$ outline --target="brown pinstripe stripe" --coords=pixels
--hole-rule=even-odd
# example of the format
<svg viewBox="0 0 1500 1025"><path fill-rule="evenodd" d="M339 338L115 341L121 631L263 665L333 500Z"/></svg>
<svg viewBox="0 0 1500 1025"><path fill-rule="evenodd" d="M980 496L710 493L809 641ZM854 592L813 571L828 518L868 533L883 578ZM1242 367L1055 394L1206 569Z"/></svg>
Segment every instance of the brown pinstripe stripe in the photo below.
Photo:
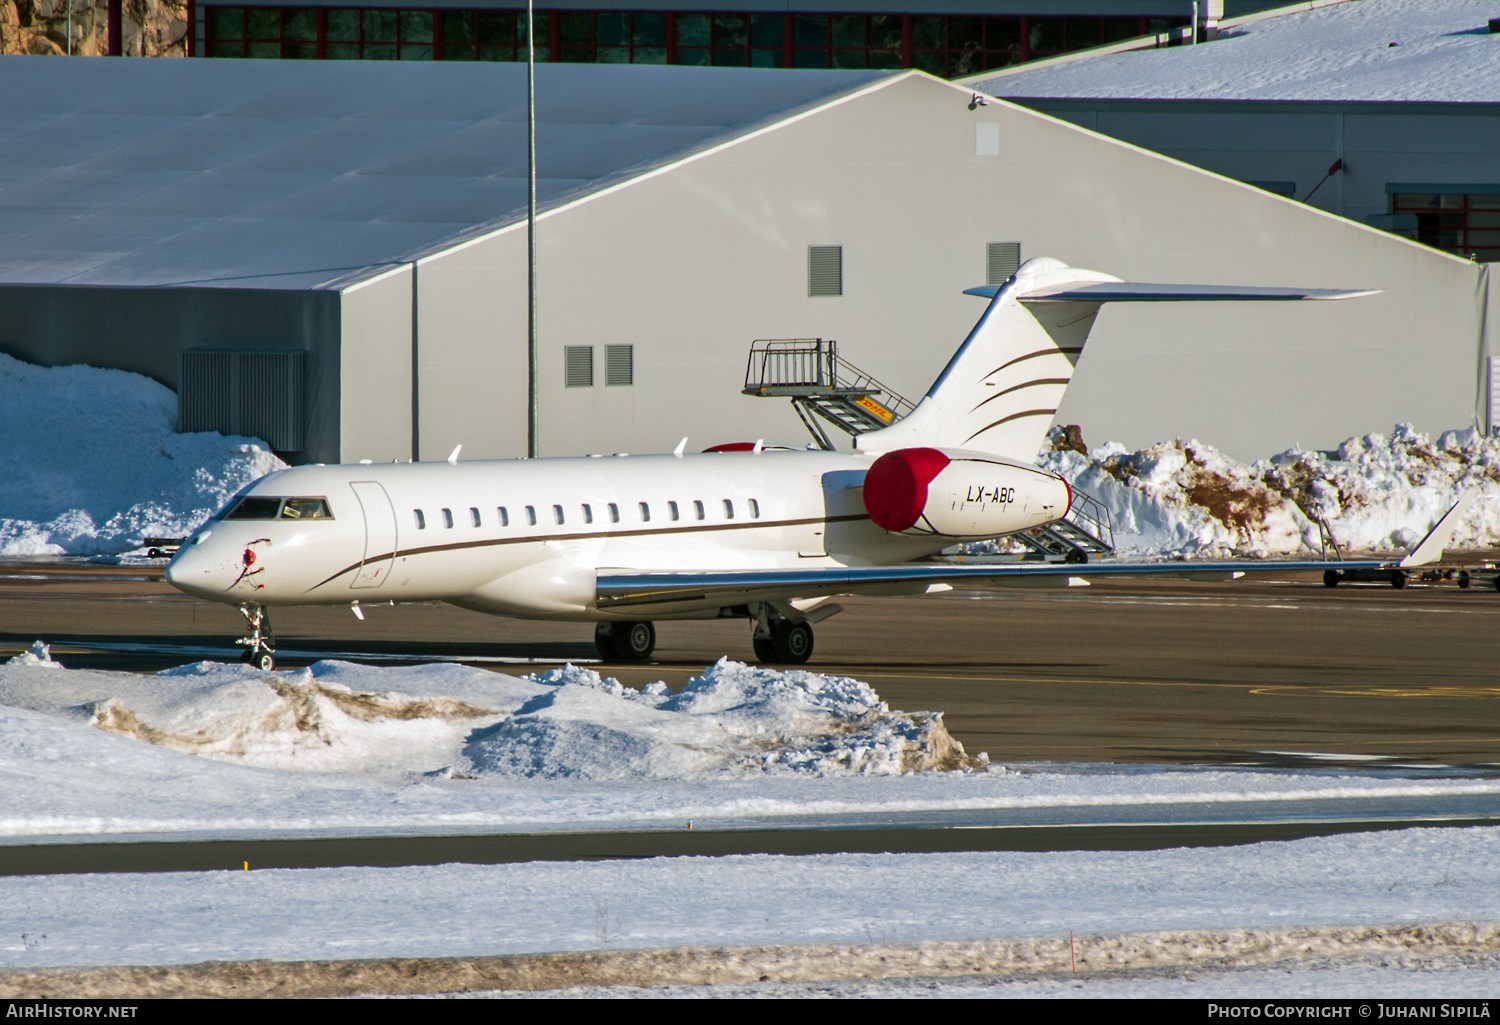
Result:
<svg viewBox="0 0 1500 1025"><path fill-rule="evenodd" d="M1010 421L1022 418L1041 415L1052 416L1056 414L1056 409L1036 409L1015 413L1001 419L971 434L965 441L971 440L979 434Z"/></svg>
<svg viewBox="0 0 1500 1025"><path fill-rule="evenodd" d="M981 381L988 377L1020 362L1039 357L1056 353L1069 354L1069 353L1078 354L1083 351L1083 347L1054 347L1045 350L1041 350L1018 357L997 368L979 379Z"/></svg>
<svg viewBox="0 0 1500 1025"><path fill-rule="evenodd" d="M990 396L971 409L971 413L991 401L1016 391L1035 386L1048 385L1066 385L1070 383L1070 379L1050 378L1052 379L1036 379L1001 391Z"/></svg>

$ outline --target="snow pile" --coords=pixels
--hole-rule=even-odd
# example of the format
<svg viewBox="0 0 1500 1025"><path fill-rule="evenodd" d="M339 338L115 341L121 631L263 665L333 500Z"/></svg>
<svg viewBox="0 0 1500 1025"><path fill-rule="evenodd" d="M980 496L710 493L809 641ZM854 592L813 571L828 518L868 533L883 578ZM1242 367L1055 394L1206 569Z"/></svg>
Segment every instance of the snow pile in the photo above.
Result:
<svg viewBox="0 0 1500 1025"><path fill-rule="evenodd" d="M496 777L601 779L688 778L762 770L821 775L881 775L979 767L947 733L938 714L892 712L866 684L851 679L755 668L722 659L674 697L662 682L639 691L572 665L524 679L453 664L381 669L325 660L303 670L271 674L246 666L200 662L147 677L102 672L39 673L35 669L55 666L41 642L0 669L0 702L73 720L121 737L215 760L272 769L372 776Z"/></svg>
<svg viewBox="0 0 1500 1025"><path fill-rule="evenodd" d="M977 87L996 96L1481 102L1500 100L1500 52L1487 32L1487 21L1497 15L1492 0L1365 0L1286 15L1225 29L1218 40L1196 46L1133 51L1020 70L981 82Z"/></svg>
<svg viewBox="0 0 1500 1025"><path fill-rule="evenodd" d="M15 656L7 661L6 665L24 666L38 668L63 668L62 664L52 660L50 654L50 646L39 640L34 642L30 649Z"/></svg>
<svg viewBox="0 0 1500 1025"><path fill-rule="evenodd" d="M1320 552L1318 517L1328 525L1340 547L1363 551L1403 550L1416 543L1467 487L1477 488L1478 498L1453 533L1452 547L1500 544L1500 438L1486 438L1471 430L1444 432L1435 443L1408 425L1399 423L1389 437L1378 433L1350 439L1331 452L1292 449L1253 464L1241 464L1197 440L1175 440L1132 453L1113 442L1082 452L1064 448L1043 452L1038 462L1101 502L1109 511L1119 552L1142 555L1263 556ZM1062 428L1053 429L1054 444L1062 443Z"/></svg>
<svg viewBox="0 0 1500 1025"><path fill-rule="evenodd" d="M592 670L570 666L529 678L550 688L503 721L475 734L464 750L475 773L554 778L610 779L691 777L712 773L761 770L817 774L891 775L905 772L973 768L984 762L968 757L943 726L940 713L894 713L867 684L851 678L757 668L723 658L673 696L662 682L637 691Z"/></svg>
<svg viewBox="0 0 1500 1025"><path fill-rule="evenodd" d="M208 433L175 434L177 400L173 391L142 375L82 366L43 368L0 354L0 499L0 555L75 554L117 554L139 548L145 536L184 537L202 523L234 493L258 477L284 466L259 440Z"/></svg>

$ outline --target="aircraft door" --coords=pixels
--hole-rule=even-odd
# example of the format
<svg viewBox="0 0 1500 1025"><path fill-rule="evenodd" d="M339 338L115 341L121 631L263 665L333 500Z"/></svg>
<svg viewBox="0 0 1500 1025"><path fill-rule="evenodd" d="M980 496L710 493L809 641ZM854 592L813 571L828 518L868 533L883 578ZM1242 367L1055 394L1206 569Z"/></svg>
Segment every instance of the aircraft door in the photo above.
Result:
<svg viewBox="0 0 1500 1025"><path fill-rule="evenodd" d="M362 508L365 525L365 547L361 566L350 587L357 588L375 588L384 584L392 566L397 544L396 522L393 506L384 488L377 482L355 482L351 485Z"/></svg>

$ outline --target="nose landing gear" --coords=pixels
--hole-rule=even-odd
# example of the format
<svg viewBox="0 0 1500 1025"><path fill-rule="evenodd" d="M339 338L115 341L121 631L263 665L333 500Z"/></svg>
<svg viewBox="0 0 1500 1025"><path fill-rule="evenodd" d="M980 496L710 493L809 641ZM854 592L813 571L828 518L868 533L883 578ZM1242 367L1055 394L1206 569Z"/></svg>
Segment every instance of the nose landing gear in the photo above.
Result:
<svg viewBox="0 0 1500 1025"><path fill-rule="evenodd" d="M246 651L241 657L241 661L254 665L264 671L274 670L275 641L267 611L260 605L242 604L238 610L249 626L249 635L239 639L235 642L246 647Z"/></svg>

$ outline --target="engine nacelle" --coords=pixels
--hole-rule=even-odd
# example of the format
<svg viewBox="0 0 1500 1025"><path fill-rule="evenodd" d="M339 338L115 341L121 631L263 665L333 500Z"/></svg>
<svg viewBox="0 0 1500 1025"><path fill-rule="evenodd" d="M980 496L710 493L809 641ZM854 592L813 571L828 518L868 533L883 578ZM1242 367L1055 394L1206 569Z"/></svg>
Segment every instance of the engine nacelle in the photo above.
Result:
<svg viewBox="0 0 1500 1025"><path fill-rule="evenodd" d="M874 461L864 480L864 504L873 522L887 531L912 535L936 535L955 538L992 538L1063 518L1072 504L1071 488L1062 478L1033 467L1026 467L983 453L912 447L885 453Z"/></svg>

